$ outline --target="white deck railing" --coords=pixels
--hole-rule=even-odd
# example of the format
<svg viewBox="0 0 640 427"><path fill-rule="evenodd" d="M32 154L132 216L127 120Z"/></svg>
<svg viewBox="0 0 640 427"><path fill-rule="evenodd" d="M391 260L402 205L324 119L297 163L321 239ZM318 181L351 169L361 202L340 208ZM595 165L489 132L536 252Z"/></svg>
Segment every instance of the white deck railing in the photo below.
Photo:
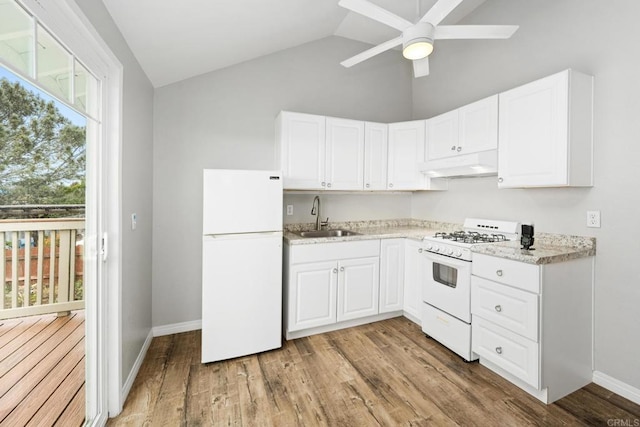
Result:
<svg viewBox="0 0 640 427"><path fill-rule="evenodd" d="M3 298L0 307L0 319L68 311L84 308L83 258L84 254L83 236L85 224L84 219L27 219L23 220L0 220L0 243L3 247L0 251L0 286Z"/></svg>

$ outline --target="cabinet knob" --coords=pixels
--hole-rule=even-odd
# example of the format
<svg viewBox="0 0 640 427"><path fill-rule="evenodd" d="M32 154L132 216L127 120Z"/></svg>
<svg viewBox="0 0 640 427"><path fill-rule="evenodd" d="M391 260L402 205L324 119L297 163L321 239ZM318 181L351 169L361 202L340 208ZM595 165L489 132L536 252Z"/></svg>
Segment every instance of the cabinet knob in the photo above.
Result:
<svg viewBox="0 0 640 427"><path fill-rule="evenodd" d="M496 347L495 350L497 354L502 354L503 350L502 351L502 347Z"/></svg>
<svg viewBox="0 0 640 427"><path fill-rule="evenodd" d="M458 146L456 150L457 152L461 152L462 147Z"/></svg>
<svg viewBox="0 0 640 427"><path fill-rule="evenodd" d="M366 188L370 188L370 184L368 182L366 185Z"/></svg>
<svg viewBox="0 0 640 427"><path fill-rule="evenodd" d="M391 183L389 183L389 187L392 188L393 186L393 184Z"/></svg>
<svg viewBox="0 0 640 427"><path fill-rule="evenodd" d="M456 150L456 146L455 145L451 147L451 150L454 151Z"/></svg>
<svg viewBox="0 0 640 427"><path fill-rule="evenodd" d="M501 305L496 305L495 307L495 311L497 312L501 312L502 310L502 309Z"/></svg>
<svg viewBox="0 0 640 427"><path fill-rule="evenodd" d="M501 270L497 270L496 273L497 276L502 277L503 275L503 271Z"/></svg>
<svg viewBox="0 0 640 427"><path fill-rule="evenodd" d="M422 247L421 249L420 247L418 250L418 253L422 253L423 251Z"/></svg>
<svg viewBox="0 0 640 427"><path fill-rule="evenodd" d="M498 178L498 183L502 183L503 182L503 178L501 177Z"/></svg>
<svg viewBox="0 0 640 427"><path fill-rule="evenodd" d="M333 271L333 273L337 274L338 273L338 269L336 268L335 268L331 271Z"/></svg>
<svg viewBox="0 0 640 427"><path fill-rule="evenodd" d="M327 188L331 188L331 183L327 183Z"/></svg>
<svg viewBox="0 0 640 427"><path fill-rule="evenodd" d="M343 272L344 271L344 267L340 267L340 272Z"/></svg>
<svg viewBox="0 0 640 427"><path fill-rule="evenodd" d="M321 186L324 187L326 186L326 183L325 182L321 182Z"/></svg>

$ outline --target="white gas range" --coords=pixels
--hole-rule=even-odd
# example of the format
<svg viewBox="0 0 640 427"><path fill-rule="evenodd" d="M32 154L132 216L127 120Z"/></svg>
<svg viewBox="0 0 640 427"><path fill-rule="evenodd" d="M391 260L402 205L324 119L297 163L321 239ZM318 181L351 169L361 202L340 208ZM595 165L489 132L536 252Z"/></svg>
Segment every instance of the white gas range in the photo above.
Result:
<svg viewBox="0 0 640 427"><path fill-rule="evenodd" d="M422 253L426 262L422 290L423 309L422 320L422 331L438 341L468 361L478 359L471 351L471 312L470 314L472 247L476 245L483 245L518 239L519 222L469 218L465 220L463 230L450 233L441 232L423 239Z"/></svg>

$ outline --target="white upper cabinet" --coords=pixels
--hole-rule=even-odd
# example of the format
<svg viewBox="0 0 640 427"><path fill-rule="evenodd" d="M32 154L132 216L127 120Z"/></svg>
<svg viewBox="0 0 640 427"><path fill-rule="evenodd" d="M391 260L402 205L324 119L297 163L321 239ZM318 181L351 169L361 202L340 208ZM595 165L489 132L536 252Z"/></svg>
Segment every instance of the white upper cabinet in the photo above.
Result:
<svg viewBox="0 0 640 427"><path fill-rule="evenodd" d="M326 190L362 190L364 178L365 134L365 124L361 121L326 117L326 146L325 179Z"/></svg>
<svg viewBox="0 0 640 427"><path fill-rule="evenodd" d="M362 190L364 186L364 122L299 113L282 111L276 121L276 143L280 146L275 149L280 156L278 160L283 173L285 189L320 190Z"/></svg>
<svg viewBox="0 0 640 427"><path fill-rule="evenodd" d="M465 106L459 109L459 144L455 151L461 154L466 154L490 150L494 150L498 148L498 96L495 95Z"/></svg>
<svg viewBox="0 0 640 427"><path fill-rule="evenodd" d="M498 96L495 95L432 118L427 121L428 160L433 160L497 149L498 139Z"/></svg>
<svg viewBox="0 0 640 427"><path fill-rule="evenodd" d="M381 123L365 122L364 157L365 155L364 168L364 189L369 191L378 190L386 190L387 186L387 179L388 125Z"/></svg>
<svg viewBox="0 0 640 427"><path fill-rule="evenodd" d="M458 110L454 110L427 120L426 124L427 128L428 154L428 159L431 160L452 156L457 154L456 149L458 147L459 125L459 117Z"/></svg>
<svg viewBox="0 0 640 427"><path fill-rule="evenodd" d="M446 189L447 183L441 180L432 180L421 173L419 167L425 160L425 151L426 135L425 120L419 120L406 122L392 123L388 125L388 167L387 190L435 190Z"/></svg>
<svg viewBox="0 0 640 427"><path fill-rule="evenodd" d="M388 165L387 190L415 190L438 189L446 188L446 182L434 182L420 172L419 165L425 161L425 120L419 120L406 122L392 123L388 125L389 136L388 145Z"/></svg>
<svg viewBox="0 0 640 427"><path fill-rule="evenodd" d="M499 149L498 184L500 188L519 187L546 187L593 186L592 163L592 151L593 77L571 70L566 70L559 73L505 92L499 95Z"/></svg>
<svg viewBox="0 0 640 427"><path fill-rule="evenodd" d="M326 118L322 116L282 111L276 121L276 142L279 146L275 148L279 156L280 166L283 172L283 185L285 189L324 189L325 179Z"/></svg>

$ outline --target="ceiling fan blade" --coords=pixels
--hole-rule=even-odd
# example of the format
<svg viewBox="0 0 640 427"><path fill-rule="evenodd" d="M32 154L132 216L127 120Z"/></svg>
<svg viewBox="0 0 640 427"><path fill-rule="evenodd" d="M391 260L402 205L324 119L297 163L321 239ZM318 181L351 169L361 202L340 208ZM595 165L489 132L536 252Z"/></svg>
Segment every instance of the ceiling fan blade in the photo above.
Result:
<svg viewBox="0 0 640 427"><path fill-rule="evenodd" d="M403 32L407 28L413 25L413 23L378 6L366 0L340 0L338 4L340 6L365 16L369 18L382 23Z"/></svg>
<svg viewBox="0 0 640 427"><path fill-rule="evenodd" d="M518 25L450 25L452 26L443 25L435 28L434 39L505 39L511 37L519 27Z"/></svg>
<svg viewBox="0 0 640 427"><path fill-rule="evenodd" d="M402 37L400 36L385 42L352 57L340 63L342 65L347 68L357 64L366 60L374 56L384 52L402 44Z"/></svg>
<svg viewBox="0 0 640 427"><path fill-rule="evenodd" d="M413 65L414 77L416 78L425 76L429 75L429 62L428 57L425 57L425 58L413 61Z"/></svg>
<svg viewBox="0 0 640 427"><path fill-rule="evenodd" d="M464 0L438 0L433 6L420 20L422 22L426 22L430 23L435 26L436 26Z"/></svg>

